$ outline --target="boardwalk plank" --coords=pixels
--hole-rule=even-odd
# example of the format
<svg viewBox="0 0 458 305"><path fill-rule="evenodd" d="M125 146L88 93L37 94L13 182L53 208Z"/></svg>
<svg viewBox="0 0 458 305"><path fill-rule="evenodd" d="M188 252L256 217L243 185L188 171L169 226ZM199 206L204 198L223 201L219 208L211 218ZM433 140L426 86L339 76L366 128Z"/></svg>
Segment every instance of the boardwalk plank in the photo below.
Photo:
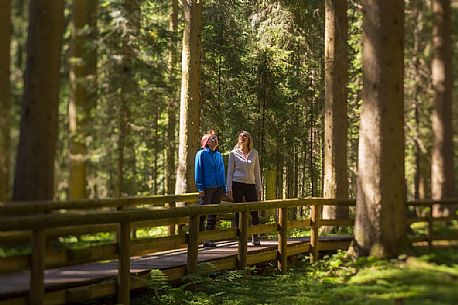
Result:
<svg viewBox="0 0 458 305"><path fill-rule="evenodd" d="M117 277L118 267L117 259L112 261L74 265L60 268L49 269L45 271L45 283L46 291L52 291L70 287L76 287L104 281ZM143 274L152 269L156 269L165 270L185 266L187 261L187 255L186 248L182 248L138 257L131 257L131 274ZM22 296L27 294L30 288L30 271L24 271L22 272L0 274L0 299L10 298L16 296ZM211 262L217 260L222 262L216 262L215 267L222 263L222 267L237 256L238 248L238 243L235 241L221 241L216 248L207 248L199 247L198 253L199 259L199 263L204 262ZM276 240L263 240L261 246L248 246L248 254L251 255L258 253L272 251L277 249L278 244ZM338 241L349 242L350 237L320 237L320 242L334 242ZM288 239L288 246L309 243L309 238ZM225 261L222 259L230 259Z"/></svg>

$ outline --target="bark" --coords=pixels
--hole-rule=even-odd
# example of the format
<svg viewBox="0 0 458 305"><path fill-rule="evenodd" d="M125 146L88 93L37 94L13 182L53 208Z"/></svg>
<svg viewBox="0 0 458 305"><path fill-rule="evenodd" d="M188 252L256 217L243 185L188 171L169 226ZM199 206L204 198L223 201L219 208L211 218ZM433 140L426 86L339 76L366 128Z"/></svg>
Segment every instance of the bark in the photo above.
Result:
<svg viewBox="0 0 458 305"><path fill-rule="evenodd" d="M324 198L346 199L348 195L347 150L347 130L348 126L347 109L348 60L346 46L348 34L347 0L325 0L325 132L324 155ZM348 207L323 206L323 219L343 219L348 218Z"/></svg>
<svg viewBox="0 0 458 305"><path fill-rule="evenodd" d="M452 138L453 134L452 121L452 61L451 38L451 9L449 0L432 0L432 8L434 17L432 45L433 50L432 67L432 82L435 98L434 96L432 119L433 141L431 171L431 184L432 198L439 200L453 195L454 191L453 154L454 154ZM448 209L436 205L433 208L433 216L447 216L452 212Z"/></svg>
<svg viewBox="0 0 458 305"><path fill-rule="evenodd" d="M357 197L354 250L360 256L373 255L379 257L393 257L404 251L406 230L405 211L406 200L404 182L404 141L403 74L404 2L396 0L387 0L383 1L363 0L363 99L360 128Z"/></svg>
<svg viewBox="0 0 458 305"><path fill-rule="evenodd" d="M70 172L69 195L69 199L83 199L87 198L87 193L86 189L87 183L86 179L87 173L86 169L88 160L88 154L86 144L90 106L93 104L95 88L95 62L93 59L95 55L95 50L92 44L89 42L95 32L96 2L91 0L73 0L72 15L71 63L69 80L70 81L69 125L70 141Z"/></svg>
<svg viewBox="0 0 458 305"><path fill-rule="evenodd" d="M180 125L177 176L175 192L178 194L196 191L196 187L194 181L194 157L198 149L199 137L200 105L199 87L200 81L201 49L202 1L198 0L183 0L185 24L183 38L182 63L182 81L180 107Z"/></svg>
<svg viewBox="0 0 458 305"><path fill-rule="evenodd" d="M10 55L12 29L11 18L11 0L6 0L2 2L2 8L0 11L0 41L3 43L0 43L0 111L2 114L0 117L0 201L4 201L8 199L9 194L10 174L11 142L11 121L12 117L11 112L11 87L10 76L11 54Z"/></svg>
<svg viewBox="0 0 458 305"><path fill-rule="evenodd" d="M166 194L174 194L175 190L176 156L176 125L177 97L176 88L177 84L176 80L177 74L176 68L177 62L177 49L176 38L178 27L178 0L171 0L171 7L170 14L169 29L171 36L169 43L168 71L169 73L169 84L172 88L168 103L167 114L167 130L166 153L167 164L166 169L165 190Z"/></svg>
<svg viewBox="0 0 458 305"><path fill-rule="evenodd" d="M54 191L54 164L58 126L59 76L59 68L61 57L62 40L64 24L64 16L63 12L64 2L60 0L35 0L30 2L29 24L28 33L26 69L24 79L24 94L22 102L22 108L20 128L20 136L17 155L13 196L13 200L26 200L53 199Z"/></svg>

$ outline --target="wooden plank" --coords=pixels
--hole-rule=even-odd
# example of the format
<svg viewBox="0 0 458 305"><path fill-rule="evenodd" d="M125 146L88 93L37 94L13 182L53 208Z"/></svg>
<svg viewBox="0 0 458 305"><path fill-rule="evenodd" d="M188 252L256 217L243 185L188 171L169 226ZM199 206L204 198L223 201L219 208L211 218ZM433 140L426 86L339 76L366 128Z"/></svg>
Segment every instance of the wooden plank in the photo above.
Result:
<svg viewBox="0 0 458 305"><path fill-rule="evenodd" d="M17 256L13 256L4 258L0 258L0 274L9 272L25 270L30 268L30 255L19 255Z"/></svg>
<svg viewBox="0 0 458 305"><path fill-rule="evenodd" d="M303 244L289 245L288 248L288 256L291 256L303 253L307 253L310 251L310 247L311 248L309 243L301 243Z"/></svg>
<svg viewBox="0 0 458 305"><path fill-rule="evenodd" d="M248 231L248 235L253 235L258 234L256 235L272 233L277 231L277 223L273 223L271 224L263 224L252 226L250 226Z"/></svg>
<svg viewBox="0 0 458 305"><path fill-rule="evenodd" d="M117 232L117 224L104 224L100 225L94 224L96 225L73 226L63 227L59 227L47 232L48 239L73 235L79 236L85 234L91 234L103 232ZM29 242L31 237L31 231L29 230L20 231L0 232L0 245L11 245ZM134 229L150 227L166 226L187 223L189 218L183 217L181 218L172 218L160 220L145 221L139 222L131 223L131 229Z"/></svg>
<svg viewBox="0 0 458 305"><path fill-rule="evenodd" d="M125 223L120 223L120 227L118 241L118 251L119 255L118 262L118 301L120 304L129 305L130 303L130 222L123 222Z"/></svg>
<svg viewBox="0 0 458 305"><path fill-rule="evenodd" d="M50 251L47 256L46 261L46 266L51 268L63 266L70 265L93 262L97 261L114 259L117 258L118 252L118 244L107 244L105 245L95 245L87 248L74 250L70 249L59 250L55 251Z"/></svg>
<svg viewBox="0 0 458 305"><path fill-rule="evenodd" d="M223 240L233 239L237 238L237 234L238 232L237 228L231 228L227 229L217 230L205 231L199 232L199 237L198 239L199 243L200 243L206 240L218 241Z"/></svg>
<svg viewBox="0 0 458 305"><path fill-rule="evenodd" d="M156 252L186 247L187 241L187 235L183 234L182 235L178 235L167 237L148 238L140 239L135 240L131 241L131 255L139 255L156 253Z"/></svg>
<svg viewBox="0 0 458 305"><path fill-rule="evenodd" d="M448 205L453 205L458 204L458 198L454 197L456 198L444 198L440 200L427 199L417 200L408 201L407 204L409 206L431 206L435 204Z"/></svg>
<svg viewBox="0 0 458 305"><path fill-rule="evenodd" d="M242 212L246 212L276 208L280 207L291 207L301 205L305 199L286 199L284 200L276 200L248 203L242 203L218 205L188 206L165 209L147 210L149 209L140 209L105 212L66 213L62 214L53 214L38 216L24 216L10 217L3 219L0 223L0 231L6 231L32 229L62 227L80 225L119 223L126 221L132 222L136 221L157 220L169 218L175 218L214 214Z"/></svg>
<svg viewBox="0 0 458 305"><path fill-rule="evenodd" d="M312 262L316 262L318 260L319 246L318 234L319 226L319 213L320 207L314 205L313 207L312 205L311 216L311 233L310 240L311 250L310 255Z"/></svg>
<svg viewBox="0 0 458 305"><path fill-rule="evenodd" d="M32 246L31 255L31 264L30 281L30 285L29 300L30 304L39 305L43 305L43 300L45 287L44 280L45 263L46 253L46 233L44 229L40 229L34 231L32 235L31 246Z"/></svg>
<svg viewBox="0 0 458 305"><path fill-rule="evenodd" d="M319 220L320 226L351 226L354 224L354 220L350 219L321 219Z"/></svg>
<svg viewBox="0 0 458 305"><path fill-rule="evenodd" d="M29 305L28 298L26 297L18 297L16 298L6 299L0 300L0 305Z"/></svg>
<svg viewBox="0 0 458 305"><path fill-rule="evenodd" d="M238 257L237 255L238 263L238 268L244 270L247 266L247 253L248 231L248 213L243 211L240 215L239 220L239 232L238 253Z"/></svg>
<svg viewBox="0 0 458 305"><path fill-rule="evenodd" d="M304 219L300 220L295 220L289 221L288 226L289 229L301 229L310 228L311 226L311 220L309 219Z"/></svg>
<svg viewBox="0 0 458 305"><path fill-rule="evenodd" d="M199 228L199 221L200 215L196 215L189 218L189 238L188 242L187 265L187 270L188 274L192 274L196 273L197 269L198 257L198 250Z"/></svg>
<svg viewBox="0 0 458 305"><path fill-rule="evenodd" d="M61 303L59 304L76 303L83 302L89 300L97 298L111 295L115 295L117 292L117 283L114 279L109 281L103 282L84 286L78 287L69 288L64 290L66 293L66 298L65 303Z"/></svg>
<svg viewBox="0 0 458 305"><path fill-rule="evenodd" d="M61 201L49 201L13 202L0 202L0 215L15 215L36 214L44 212L49 212L59 210L80 210L95 209L105 207L134 206L132 205L163 205L167 203L182 202L198 202L198 193L187 193L189 194L173 195L162 195L138 197L131 197L112 199L77 200Z"/></svg>
<svg viewBox="0 0 458 305"><path fill-rule="evenodd" d="M275 261L277 258L277 250L273 249L272 250L260 252L249 254L247 256L247 265L253 265L265 262L271 261Z"/></svg>
<svg viewBox="0 0 458 305"><path fill-rule="evenodd" d="M325 242L320 242L319 250L322 251L341 250L347 249L349 247L350 243L350 241L327 241Z"/></svg>
<svg viewBox="0 0 458 305"><path fill-rule="evenodd" d="M284 274L286 274L288 269L287 262L287 257L288 253L287 248L288 226L288 208L280 208L278 218L279 218L278 231L278 253L277 268Z"/></svg>
<svg viewBox="0 0 458 305"><path fill-rule="evenodd" d="M410 225L414 223L425 222L426 222L428 221L427 217L410 217L412 218L407 218L407 224Z"/></svg>

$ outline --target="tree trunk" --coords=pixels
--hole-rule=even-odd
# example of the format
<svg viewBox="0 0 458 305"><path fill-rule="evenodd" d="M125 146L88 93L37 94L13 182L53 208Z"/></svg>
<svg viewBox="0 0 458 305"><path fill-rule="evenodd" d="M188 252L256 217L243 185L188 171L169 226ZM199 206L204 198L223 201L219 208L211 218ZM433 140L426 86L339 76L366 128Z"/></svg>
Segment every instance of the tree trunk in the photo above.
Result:
<svg viewBox="0 0 458 305"><path fill-rule="evenodd" d="M405 245L406 223L405 218L404 151L403 69L404 11L404 1L392 0L379 1L363 0L363 99L360 128L357 197L354 250L360 256L373 255L379 257L392 257L401 253Z"/></svg>
<svg viewBox="0 0 458 305"><path fill-rule="evenodd" d="M64 2L60 0L35 0L30 2L29 25L27 47L27 58L24 82L24 92L20 128L20 136L17 155L13 196L13 200L25 200L52 199L54 194L54 164L58 126L59 76L59 68L61 57L62 40L64 24L64 16L63 12Z"/></svg>
<svg viewBox="0 0 458 305"><path fill-rule="evenodd" d="M0 111L2 114L0 117L0 201L4 201L8 199L9 194L10 174L11 142L11 91L10 72L11 56L10 52L12 27L11 22L11 0L6 0L2 2L2 8L0 11L0 41L3 43L0 43Z"/></svg>
<svg viewBox="0 0 458 305"><path fill-rule="evenodd" d="M432 83L435 96L434 100L432 118L433 142L431 172L431 184L432 198L438 200L453 195L454 191L453 155L454 154L452 138L453 134L452 117L452 84L453 86L452 71L451 28L451 9L449 0L432 0L432 8L434 16L432 46L433 51L432 66ZM433 216L447 216L452 212L446 208L442 208L437 204L433 209Z"/></svg>
<svg viewBox="0 0 458 305"><path fill-rule="evenodd" d="M122 44L123 60L120 68L121 80L119 110L119 126L118 149L118 154L117 175L118 177L116 189L116 196L119 198L130 192L126 186L125 170L132 159L128 160L126 153L126 146L130 147L129 138L129 129L128 124L130 120L130 103L134 100L136 93L136 82L134 77L133 68L135 55L132 49L132 45L136 39L137 34L140 26L140 16L141 10L139 2L135 0L124 0L126 19Z"/></svg>
<svg viewBox="0 0 458 305"><path fill-rule="evenodd" d="M325 7L325 122L324 165L324 198L346 199L348 195L347 150L347 130L348 126L347 107L348 60L346 46L348 34L347 5L347 0L325 0ZM348 218L348 207L323 206L323 219L343 219ZM326 228L327 232L333 228Z"/></svg>
<svg viewBox="0 0 458 305"><path fill-rule="evenodd" d="M71 50L70 85L69 122L70 144L70 172L69 195L69 199L83 199L87 198L86 183L86 165L88 158L88 154L86 144L90 106L92 103L95 95L90 93L95 91L95 63L92 59L95 53L94 47L88 43L89 39L93 37L92 32L95 32L96 2L91 0L73 0L72 15L72 31Z"/></svg>
<svg viewBox="0 0 458 305"><path fill-rule="evenodd" d="M176 89L177 83L176 79L177 75L176 67L177 63L177 49L176 38L178 26L178 0L171 0L171 6L169 26L169 30L171 33L171 37L169 43L168 74L169 72L169 84L172 89L170 93L167 111L167 130L166 153L166 160L167 160L165 180L165 190L166 194L174 194L175 190L176 157L175 159L176 151L175 149L176 145L176 120L177 98L177 91Z"/></svg>
<svg viewBox="0 0 458 305"><path fill-rule="evenodd" d="M177 168L176 193L178 194L196 191L196 187L194 181L194 157L198 149L199 137L200 105L199 87L200 79L201 51L202 1L196 0L183 0L185 24L183 38L182 63L182 82L180 108L179 158Z"/></svg>
<svg viewBox="0 0 458 305"><path fill-rule="evenodd" d="M421 106L420 99L420 94L422 87L420 73L421 75L421 65L420 56L422 56L422 33L424 26L423 15L424 3L421 1L416 2L414 7L415 11L415 25L413 35L413 49L414 55L412 59L413 63L413 72L414 84L412 100L413 104L415 126L414 143L415 168L414 177L414 199L423 199L420 195L424 191L420 191L421 174L424 172L422 168L422 152L420 142L420 110Z"/></svg>

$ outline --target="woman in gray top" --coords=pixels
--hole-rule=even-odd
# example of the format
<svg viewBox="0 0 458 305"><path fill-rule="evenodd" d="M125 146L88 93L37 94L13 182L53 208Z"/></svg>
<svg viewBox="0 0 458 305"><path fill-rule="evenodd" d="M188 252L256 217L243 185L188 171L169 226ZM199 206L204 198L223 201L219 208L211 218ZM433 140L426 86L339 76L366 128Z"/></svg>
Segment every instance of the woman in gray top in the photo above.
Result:
<svg viewBox="0 0 458 305"><path fill-rule="evenodd" d="M237 143L232 151L230 152L228 164L227 183L227 196L233 199L234 203L244 202L242 201L251 202L256 201L261 199L262 188L261 181L261 175L258 152L253 147L253 143L251 135L245 131L240 131L237 138ZM251 213L253 226L259 224L259 215L257 211L252 211ZM252 235L252 244L256 246L261 245L258 236ZM237 212L236 217L236 225L239 226L239 215Z"/></svg>

